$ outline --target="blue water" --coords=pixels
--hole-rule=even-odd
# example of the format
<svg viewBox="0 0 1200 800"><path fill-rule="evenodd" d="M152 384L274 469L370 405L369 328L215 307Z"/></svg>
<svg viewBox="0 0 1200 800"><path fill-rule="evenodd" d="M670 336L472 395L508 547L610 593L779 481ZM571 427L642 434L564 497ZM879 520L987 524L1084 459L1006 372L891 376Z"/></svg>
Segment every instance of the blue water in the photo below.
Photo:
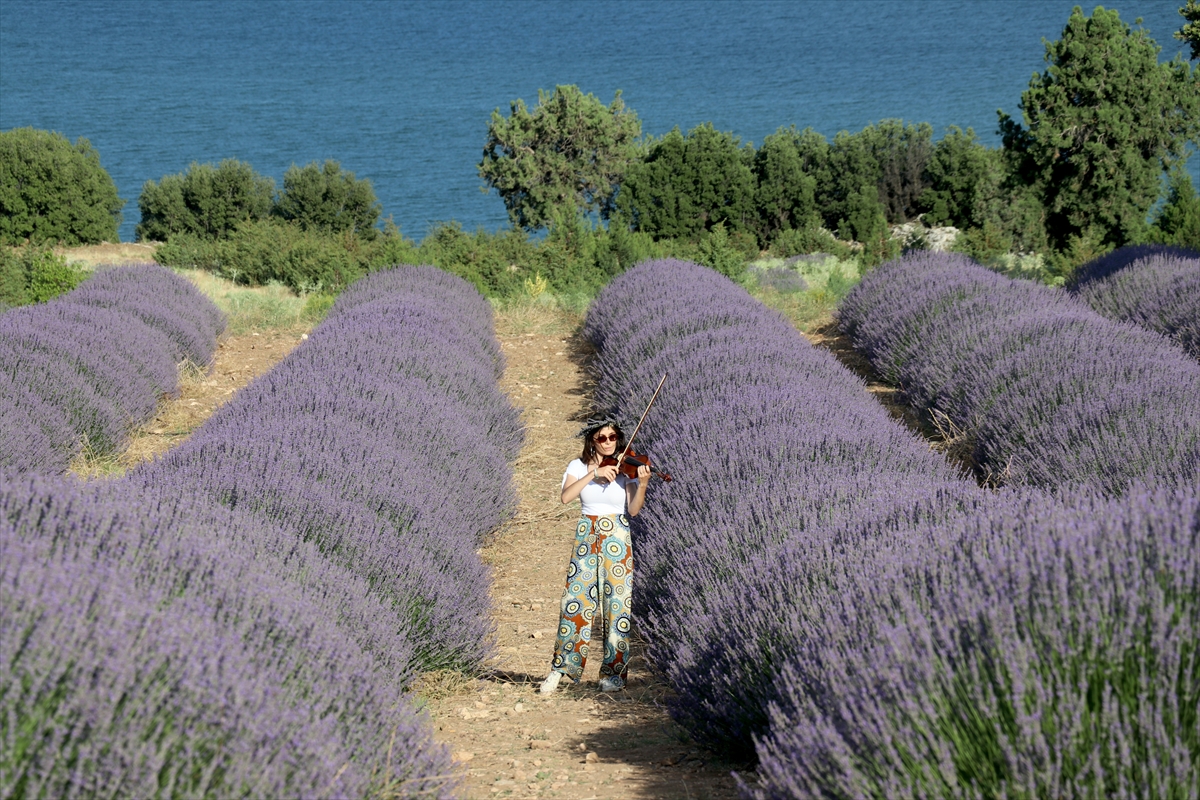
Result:
<svg viewBox="0 0 1200 800"><path fill-rule="evenodd" d="M420 238L433 222L450 219L493 230L508 223L498 195L481 193L477 172L490 112L522 97L533 107L538 89L574 83L608 103L619 88L649 135L708 122L756 143L782 125L810 126L828 136L886 118L931 122L938 137L948 125L971 126L988 144L997 144L996 109L1019 115L1018 103L1032 73L1044 69L1042 38L1058 39L1074 0L1015 1L699 2L381 2L154 0L0 0L0 129L31 126L91 140L127 202L120 238L130 241L139 215L136 202L143 181L186 170L189 163L238 158L279 182L287 166L332 158L373 183L384 209L407 234ZM1140 0L1115 4L1127 22L1140 15L1168 59L1182 48L1170 35L1180 27L1179 0Z"/></svg>

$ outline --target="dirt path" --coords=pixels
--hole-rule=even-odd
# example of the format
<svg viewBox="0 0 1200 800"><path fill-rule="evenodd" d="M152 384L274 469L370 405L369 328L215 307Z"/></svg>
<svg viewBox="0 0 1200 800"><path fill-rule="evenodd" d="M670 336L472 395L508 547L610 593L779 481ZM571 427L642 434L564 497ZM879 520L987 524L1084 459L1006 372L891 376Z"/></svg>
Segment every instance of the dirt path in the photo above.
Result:
<svg viewBox="0 0 1200 800"><path fill-rule="evenodd" d="M597 690L599 658L589 660L583 683L575 687L565 680L556 695L543 699L536 690L548 671L558 620L558 609L578 511L577 505L564 506L557 500L562 472L569 460L578 456L579 442L574 436L587 409L589 389L582 366L588 354L567 323L540 325L533 331L512 331L498 319L498 335L508 364L501 386L523 410L528 439L514 466L520 503L516 516L483 551L483 558L493 567L498 649L488 677L425 690L438 739L450 745L466 777L463 795L469 798L736 798L730 767L689 741L686 732L670 720L661 705L668 688L653 680L636 648L627 690L609 696Z"/></svg>

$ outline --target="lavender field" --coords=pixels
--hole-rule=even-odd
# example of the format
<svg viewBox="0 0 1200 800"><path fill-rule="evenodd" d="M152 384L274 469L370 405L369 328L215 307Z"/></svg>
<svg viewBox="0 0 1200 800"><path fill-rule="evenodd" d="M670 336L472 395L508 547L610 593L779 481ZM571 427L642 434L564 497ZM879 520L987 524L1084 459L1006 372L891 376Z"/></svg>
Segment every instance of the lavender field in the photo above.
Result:
<svg viewBox="0 0 1200 800"><path fill-rule="evenodd" d="M1096 312L1109 319L1130 322L1159 333L1176 342L1193 358L1200 360L1200 253L1176 247L1149 245L1124 247L1085 265L1076 274L1071 290Z"/></svg>
<svg viewBox="0 0 1200 800"><path fill-rule="evenodd" d="M662 373L669 379L638 438L671 474L632 523L638 564L635 616L654 671L670 685L669 712L692 740L728 760L745 798L874 797L1200 797L1200 363L1187 343L1197 320L1196 255L1171 249L1120 251L1088 266L1068 291L1008 279L956 255L915 253L870 271L839 307L838 322L876 369L920 414L944 414L972 444L966 473L887 413L852 372L728 278L686 260L645 261L611 281L590 306L580 334L595 348L593 407L635 421ZM432 267L394 267L352 284L302 345L235 395L178 447L114 480L83 482L62 474L83 445L115 448L175 385L181 363L208 364L224 320L211 304L166 269L104 270L61 300L0 315L0 542L1 796L462 797L461 773L420 708L414 681L432 670L478 675L495 649L489 571L478 553L517 505L512 470L524 437L520 415L498 385L504 369L489 303L464 281Z"/></svg>
<svg viewBox="0 0 1200 800"><path fill-rule="evenodd" d="M456 773L410 697L414 675L435 668L477 669L490 648L488 573L476 554L481 539L512 511L510 456L522 439L515 411L495 386L502 365L491 328L491 307L467 283L431 267L380 272L347 291L309 340L216 413L181 447L118 480L84 484L7 467L0 478L0 534L4 541L0 657L5 673L0 793L28 797L153 796L274 797L455 796Z"/></svg>
<svg viewBox="0 0 1200 800"><path fill-rule="evenodd" d="M871 403L858 380L730 282L691 263L650 261L614 280L594 302L584 331L597 348L598 404L629 416L645 401L635 391L665 369L674 390L645 430L652 456L671 466L677 481L663 486L634 523L641 561L637 614L656 662L678 692L671 711L698 739L758 766L741 784L746 797L1195 796L1200 789L1200 647L1200 503L1195 480L1193 363L1158 335L1110 323L1057 293L1035 305L1033 330L1073 331L1073 354L1098 338L1096 353L1070 380L1041 366L1025 383L1125 393L1153 392L1166 410L1145 422L1167 453L1122 452L1115 437L1085 442L1085 455L1058 455L1061 464L1082 465L1031 487L989 490L958 474ZM844 318L871 329L874 340L921 363L929 352L903 322L945 318L956 300L978 298L975 317L955 316L970 341L987 336L989 299L1018 293L950 257L913 258L869 275ZM1132 341L1148 348L1132 376L1105 365L1104 357ZM1022 395L992 397L986 412L1017 420L1035 404ZM959 363L903 372L952 376L978 372ZM1011 302L1025 308L1041 297L1031 291ZM881 284L902 269L908 283ZM900 320L885 332L875 316ZM1136 429L1134 413L1117 425ZM919 299L938 297L922 312Z"/></svg>
<svg viewBox="0 0 1200 800"><path fill-rule="evenodd" d="M884 378L899 387L909 402L922 412L943 414L967 437L978 476L992 483L1036 486L1050 490L1089 487L1115 496L1139 481L1166 486L1200 486L1200 364L1161 332L1101 316L1069 293L1027 281L1008 279L955 254L917 253L889 263L868 274L841 304L837 316L843 329ZM1195 282L1197 259L1156 259L1149 265L1157 273ZM1179 297L1176 320L1200 317L1200 294Z"/></svg>
<svg viewBox="0 0 1200 800"><path fill-rule="evenodd" d="M95 454L112 453L122 448L132 430L152 416L161 398L177 392L179 369L185 362L204 369L210 362L225 321L221 312L186 280L158 265L135 265L101 269L76 289L47 303L15 309L0 315L0 467L16 472L62 474L85 447Z"/></svg>

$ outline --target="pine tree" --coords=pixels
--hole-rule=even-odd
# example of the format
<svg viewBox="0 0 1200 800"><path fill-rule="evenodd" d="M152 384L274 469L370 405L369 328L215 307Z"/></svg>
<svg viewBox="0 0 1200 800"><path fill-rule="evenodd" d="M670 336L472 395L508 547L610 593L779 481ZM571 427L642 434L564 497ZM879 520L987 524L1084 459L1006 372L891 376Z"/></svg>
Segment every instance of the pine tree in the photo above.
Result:
<svg viewBox="0 0 1200 800"><path fill-rule="evenodd" d="M510 103L510 117L504 117L497 108L492 114L479 172L487 187L497 190L514 225L529 230L546 227L557 217L598 211L605 218L612 210L612 200L628 166L636 157L640 123L634 111L626 109L618 91L608 107L590 93L585 96L576 85L559 85L552 94L539 90L539 105L530 113L522 99Z"/></svg>
<svg viewBox="0 0 1200 800"><path fill-rule="evenodd" d="M1015 180L1027 186L1046 208L1046 230L1054 247L1065 250L1072 241L1087 241L1110 248L1141 240L1147 231L1147 215L1159 196L1165 172L1186 155L1187 140L1200 130L1200 91L1195 72L1182 60L1159 64L1159 46L1140 28L1133 30L1119 19L1118 11L1098 7L1089 18L1076 6L1059 40L1046 43L1047 71L1034 75L1020 102L1025 126L999 111L1004 148Z"/></svg>

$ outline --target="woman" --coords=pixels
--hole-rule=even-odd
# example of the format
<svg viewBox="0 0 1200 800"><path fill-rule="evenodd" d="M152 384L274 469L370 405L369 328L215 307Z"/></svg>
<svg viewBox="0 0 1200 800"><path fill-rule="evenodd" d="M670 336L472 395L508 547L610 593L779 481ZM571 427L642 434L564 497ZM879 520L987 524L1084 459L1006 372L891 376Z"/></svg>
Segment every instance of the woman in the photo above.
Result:
<svg viewBox="0 0 1200 800"><path fill-rule="evenodd" d="M615 418L590 419L579 434L584 440L582 455L568 464L562 483L561 501L565 504L580 498L582 511L561 605L561 617L550 673L540 686L541 694L553 694L564 674L578 684L584 671L594 616L600 614L604 643L604 657L599 685L602 691L614 692L624 688L631 626L632 555L628 516L636 516L643 507L651 472L649 466L638 467L636 481L619 474L616 463L601 467L601 459L618 454L625 447L625 438Z"/></svg>

